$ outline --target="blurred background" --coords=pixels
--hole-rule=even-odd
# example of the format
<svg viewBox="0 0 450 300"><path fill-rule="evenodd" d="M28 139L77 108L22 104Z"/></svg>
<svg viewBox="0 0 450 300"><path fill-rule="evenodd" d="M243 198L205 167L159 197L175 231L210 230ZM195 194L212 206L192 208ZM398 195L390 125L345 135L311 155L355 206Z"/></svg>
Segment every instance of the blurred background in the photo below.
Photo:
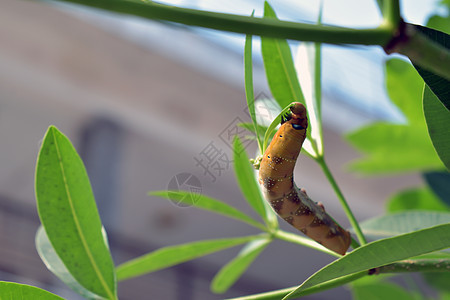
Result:
<svg viewBox="0 0 450 300"><path fill-rule="evenodd" d="M249 122L243 86L243 36L146 20L48 1L0 0L0 280L31 284L54 292L68 299L80 299L45 268L34 247L34 235L39 225L34 196L34 168L41 141L49 125L55 125L71 139L86 164L103 222L107 230L116 264L164 246L205 239L240 236L257 233L252 227L217 215L147 195L148 191L165 189L186 174L198 179L194 184L204 194L215 197L256 217L244 200L237 186L232 166L231 138L233 134L246 135L235 126L237 122ZM382 50L375 47L347 47L325 46L323 50L323 109L325 149L330 167L359 220L363 220L383 213L385 199L394 192L420 182L419 175L388 177L363 177L346 171L346 164L359 156L341 137L344 133L375 120L403 121L402 115L389 102L384 87L383 61L387 59ZM288 287L298 284L331 260L327 255L277 240L263 252L239 281L224 295L214 295L209 290L210 281L218 269L238 253L238 247L217 253L175 267L119 283L119 299L218 299ZM375 27L381 19L374 1L325 1L323 23L353 27ZM296 182L306 188L313 200L323 202L332 216L348 227L344 214L320 169L312 160L302 156L295 174ZM262 14L263 0L229 1L176 0L165 3L208 10L249 15L254 8L257 16ZM281 19L315 23L318 13L318 1L298 1L284 0L271 3ZM409 22L424 24L436 7L436 1L402 0L403 14ZM260 98L270 97L259 51L259 40L255 37L255 94ZM349 299L350 293L344 287L304 298L311 299ZM256 152L256 141L244 144L250 156ZM208 155L213 149L221 159L212 164ZM276 113L267 110L268 116L273 118ZM298 43L291 43L294 54ZM292 231L286 224L281 223L282 228Z"/></svg>

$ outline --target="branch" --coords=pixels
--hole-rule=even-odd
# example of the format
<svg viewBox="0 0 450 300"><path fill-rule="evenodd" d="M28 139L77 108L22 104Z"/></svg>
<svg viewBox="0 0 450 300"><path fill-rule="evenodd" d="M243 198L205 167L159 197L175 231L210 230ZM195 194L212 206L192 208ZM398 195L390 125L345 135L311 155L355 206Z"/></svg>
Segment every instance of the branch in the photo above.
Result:
<svg viewBox="0 0 450 300"><path fill-rule="evenodd" d="M359 29L354 29L320 25L312 24L305 24L271 19L259 18L230 14L220 13L177 7L149 2L143 2L116 0L59 0L62 2L69 2L102 9L114 12L133 15L148 19L164 20L193 26L197 26L236 33L256 35L293 40L317 42L336 44L384 45L392 38L392 32L387 26L380 26L379 28Z"/></svg>
<svg viewBox="0 0 450 300"><path fill-rule="evenodd" d="M369 270L369 275L385 273L415 272L450 272L450 259L420 259L418 260L407 260L401 261L383 266Z"/></svg>
<svg viewBox="0 0 450 300"><path fill-rule="evenodd" d="M383 4L384 22L377 28L357 29L311 24L305 24L271 19L259 18L176 7L150 2L139 2L131 0L59 0L59 1L84 5L114 12L132 15L148 19L169 21L188 25L244 34L256 35L284 39L335 44L376 45L382 46L387 53L399 53L407 56L418 65L438 75L450 80L450 51L427 38L415 29L412 25L402 22L399 15L398 0L386 0Z"/></svg>
<svg viewBox="0 0 450 300"><path fill-rule="evenodd" d="M432 40L418 30L414 25L402 22L401 22L398 28L396 35L384 48L387 54L396 53L406 55L414 63L425 69L426 69L450 81L450 51L446 48Z"/></svg>

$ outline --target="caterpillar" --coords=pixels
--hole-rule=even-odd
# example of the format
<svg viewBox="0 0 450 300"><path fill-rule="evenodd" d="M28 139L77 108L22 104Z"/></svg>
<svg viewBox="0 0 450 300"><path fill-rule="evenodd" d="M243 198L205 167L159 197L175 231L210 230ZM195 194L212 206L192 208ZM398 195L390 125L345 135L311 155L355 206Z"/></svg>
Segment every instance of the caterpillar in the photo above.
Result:
<svg viewBox="0 0 450 300"><path fill-rule="evenodd" d="M299 189L295 184L293 180L293 172L296 161L301 149L306 136L306 132L308 124L306 107L300 103L295 103L290 107L291 112L281 118L281 125L264 154L260 164L259 175L259 182L262 187L265 199L269 202L276 213L282 218L294 227L325 247L339 254L344 255L349 247L351 242L350 234L335 222L325 211L324 206L311 200L304 189Z"/></svg>

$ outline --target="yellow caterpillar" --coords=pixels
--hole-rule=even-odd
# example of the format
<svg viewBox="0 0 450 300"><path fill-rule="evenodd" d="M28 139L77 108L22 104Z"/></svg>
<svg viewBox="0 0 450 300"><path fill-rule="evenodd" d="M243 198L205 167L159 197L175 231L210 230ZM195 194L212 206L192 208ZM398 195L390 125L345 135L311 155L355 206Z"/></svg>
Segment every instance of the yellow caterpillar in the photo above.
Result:
<svg viewBox="0 0 450 300"><path fill-rule="evenodd" d="M260 165L259 174L259 182L262 186L265 197L277 214L290 224L317 242L329 249L344 256L351 243L350 234L335 222L325 211L323 205L315 203L307 195L304 189L300 189L294 184L293 177L293 171L296 161L301 149L306 136L306 130L308 125L306 109L301 103L296 103L290 108L291 113L282 118L281 126L275 135L264 154Z"/></svg>

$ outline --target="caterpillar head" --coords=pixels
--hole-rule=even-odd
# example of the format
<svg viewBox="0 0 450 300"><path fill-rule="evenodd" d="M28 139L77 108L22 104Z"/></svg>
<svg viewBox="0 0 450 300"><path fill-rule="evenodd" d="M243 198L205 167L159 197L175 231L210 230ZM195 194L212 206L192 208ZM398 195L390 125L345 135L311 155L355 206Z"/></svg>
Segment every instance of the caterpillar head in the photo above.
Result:
<svg viewBox="0 0 450 300"><path fill-rule="evenodd" d="M308 125L307 116L307 112L305 106L301 103L297 102L292 106L290 108L291 112L282 117L281 125L287 122L291 124L293 128L297 130L306 129Z"/></svg>

